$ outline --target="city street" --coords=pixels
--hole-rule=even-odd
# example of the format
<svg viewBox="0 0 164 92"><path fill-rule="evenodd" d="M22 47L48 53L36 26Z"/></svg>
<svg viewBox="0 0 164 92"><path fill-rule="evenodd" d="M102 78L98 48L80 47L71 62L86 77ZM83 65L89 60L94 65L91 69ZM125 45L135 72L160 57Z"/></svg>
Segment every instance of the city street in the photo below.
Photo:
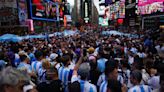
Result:
<svg viewBox="0 0 164 92"><path fill-rule="evenodd" d="M0 92L164 92L164 16L164 0L0 0Z"/></svg>

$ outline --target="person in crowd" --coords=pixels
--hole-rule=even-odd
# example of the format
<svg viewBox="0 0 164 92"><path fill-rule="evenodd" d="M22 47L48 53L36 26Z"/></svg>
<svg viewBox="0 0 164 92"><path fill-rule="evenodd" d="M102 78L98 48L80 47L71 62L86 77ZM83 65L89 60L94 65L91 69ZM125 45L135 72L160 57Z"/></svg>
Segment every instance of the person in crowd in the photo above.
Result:
<svg viewBox="0 0 164 92"><path fill-rule="evenodd" d="M124 82L127 86L128 88L131 87L132 84L130 82L130 71L131 73L130 67L127 60L121 60L120 64L121 62L121 70L120 74L122 75Z"/></svg>
<svg viewBox="0 0 164 92"><path fill-rule="evenodd" d="M61 65L61 63L57 61L60 61L56 59L58 58L58 54L55 53L51 53L50 56L50 60L51 66L56 68L59 69Z"/></svg>
<svg viewBox="0 0 164 92"><path fill-rule="evenodd" d="M164 61L163 60L156 65L158 66L157 69L158 73L160 77L159 81L161 82L159 82L160 86L158 89L153 90L153 92L163 92L164 90L164 70L163 72L164 68Z"/></svg>
<svg viewBox="0 0 164 92"><path fill-rule="evenodd" d="M96 86L90 83L89 83L88 79L90 70L90 66L89 63L82 63L80 66L75 68L73 74L71 81L72 82L78 81L80 84L80 89L81 91L79 92L97 92ZM78 75L79 73L80 78L79 80Z"/></svg>
<svg viewBox="0 0 164 92"><path fill-rule="evenodd" d="M128 92L152 92L152 89L147 85L145 85L141 84L142 76L142 75L141 71L137 70L135 70L131 72L130 76L130 80L131 82L134 86L129 89Z"/></svg>
<svg viewBox="0 0 164 92"><path fill-rule="evenodd" d="M69 84L69 92L81 92L80 85L81 84L77 81L74 82Z"/></svg>
<svg viewBox="0 0 164 92"><path fill-rule="evenodd" d="M6 67L7 63L7 62L4 61L4 55L0 50L0 71L4 69Z"/></svg>
<svg viewBox="0 0 164 92"><path fill-rule="evenodd" d="M7 78L9 78L7 72L13 76L17 76L16 72L12 73L8 72L8 66L18 67L12 71L18 70L22 70L19 75L23 74L23 70L24 71L31 77L31 81L35 82L39 91L40 92L64 92L95 92L98 90L101 92L127 92L126 85L130 92L151 92L150 88L156 92L163 92L163 62L164 57L163 50L163 39L157 37L153 38L155 32L150 30L144 31L140 34L140 38L128 36L121 34L121 36L117 35L102 35L102 31L92 31L96 28L94 27L87 26L83 29L87 30L84 32L80 32L76 35L67 36L61 35L49 37L49 43L43 38L36 38L24 39L19 42L0 42L0 88L3 89L3 92L20 92L17 88L17 83L19 87L19 82L15 83L15 81L19 80L19 77L10 80L6 80L4 77L4 71L6 72ZM21 92L32 92L36 92L35 86L30 82L24 83L23 81L23 86L21 86ZM103 30L107 30L107 28L102 28ZM54 68L56 69L51 69L50 66ZM11 83L12 80L14 84ZM45 60L42 59L46 59L46 63ZM95 86L97 83L97 87ZM131 33L131 31L128 32Z"/></svg>
<svg viewBox="0 0 164 92"><path fill-rule="evenodd" d="M6 62L2 60L0 60L0 71L2 71L6 66Z"/></svg>
<svg viewBox="0 0 164 92"><path fill-rule="evenodd" d="M47 81L40 83L37 87L38 91L41 92L55 92L53 91L58 92L64 92L64 86L62 81L60 79L59 81L58 74L58 70L56 68L52 67L51 67L47 69L45 75L46 73L46 79Z"/></svg>
<svg viewBox="0 0 164 92"><path fill-rule="evenodd" d="M94 54L95 49L93 47L89 47L89 49L87 49L89 56L88 54L88 58L95 58L96 60L96 56Z"/></svg>
<svg viewBox="0 0 164 92"><path fill-rule="evenodd" d="M68 66L70 65L71 59L70 61L70 56L68 55L63 56L61 57L61 61L63 65L58 69L59 77L60 80L64 83L65 91L69 90L68 89L68 83L70 82L73 71L71 68L70 70Z"/></svg>
<svg viewBox="0 0 164 92"><path fill-rule="evenodd" d="M38 71L38 83L46 82L46 76L47 68L48 70L51 66L50 62L46 59L43 59L42 62L42 69L41 67Z"/></svg>
<svg viewBox="0 0 164 92"><path fill-rule="evenodd" d="M27 72L30 76L32 76L36 77L36 74L33 72L31 67L29 63L30 63L30 60L27 55L22 53L20 56L21 63L20 61L20 63L17 67L17 69L23 71Z"/></svg>
<svg viewBox="0 0 164 92"><path fill-rule="evenodd" d="M121 86L122 88L122 86L120 82L116 80L112 80L110 79L108 80L107 91L105 92L122 92Z"/></svg>
<svg viewBox="0 0 164 92"><path fill-rule="evenodd" d="M97 83L98 79L101 74L101 73L97 68L97 62L91 61L89 61L90 66L91 70L90 68L90 73L89 77L90 75L89 79L91 80L91 83L95 84L93 85L97 85Z"/></svg>
<svg viewBox="0 0 164 92"><path fill-rule="evenodd" d="M35 52L35 56L37 60L37 61L32 62L31 66L33 71L37 74L38 74L39 69L42 68L42 64L43 54L41 51L37 51Z"/></svg>
<svg viewBox="0 0 164 92"><path fill-rule="evenodd" d="M1 73L0 74L0 84L1 92L28 92L27 90L27 87L25 85L28 83L30 83L30 77L25 73L16 69L17 68L8 67L4 69L3 69ZM37 91L33 85L29 88L28 89L29 90L36 90L34 91L29 91L32 92L37 92Z"/></svg>
<svg viewBox="0 0 164 92"><path fill-rule="evenodd" d="M107 90L108 81L109 79L113 80L117 80L121 83L119 79L121 78L119 77L118 76L118 63L117 62L113 60L110 60L106 62L105 69L105 76L103 77L104 76L100 76L98 83L97 83L99 87L99 92L106 92ZM100 82L101 79L102 82ZM100 83L100 87L99 85Z"/></svg>
<svg viewBox="0 0 164 92"><path fill-rule="evenodd" d="M30 58L30 63L31 65L33 61L36 61L35 54L34 56L33 50L33 46L32 45L28 45L28 46L25 50L25 51L28 55Z"/></svg>
<svg viewBox="0 0 164 92"><path fill-rule="evenodd" d="M99 59L97 61L97 67L100 72L103 73L105 69L105 64L107 61L107 59L102 56L104 56L104 52L103 51L99 51L99 55L98 53L99 57Z"/></svg>

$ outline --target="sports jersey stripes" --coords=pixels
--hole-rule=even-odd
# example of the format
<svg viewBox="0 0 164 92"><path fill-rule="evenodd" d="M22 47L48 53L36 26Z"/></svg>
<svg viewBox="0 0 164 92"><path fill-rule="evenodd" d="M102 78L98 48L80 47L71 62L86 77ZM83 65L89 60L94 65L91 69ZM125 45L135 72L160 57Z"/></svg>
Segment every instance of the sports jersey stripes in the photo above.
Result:
<svg viewBox="0 0 164 92"><path fill-rule="evenodd" d="M92 84L87 81L80 80L80 84L81 92L97 92L96 86Z"/></svg>
<svg viewBox="0 0 164 92"><path fill-rule="evenodd" d="M99 92L107 92L107 86L108 82L107 81L103 81L105 82L102 82L101 86L100 84Z"/></svg>
<svg viewBox="0 0 164 92"><path fill-rule="evenodd" d="M24 70L28 72L29 73L33 72L32 71L32 69L30 65L23 62L22 62L17 66L17 70L18 69L23 71Z"/></svg>
<svg viewBox="0 0 164 92"><path fill-rule="evenodd" d="M41 67L38 71L38 81L39 83L46 82L46 70L42 68Z"/></svg>
<svg viewBox="0 0 164 92"><path fill-rule="evenodd" d="M58 71L59 75L59 79L63 82L66 87L68 83L70 81L69 78L71 76L70 73L71 69L64 67L60 67Z"/></svg>
<svg viewBox="0 0 164 92"><path fill-rule="evenodd" d="M38 61L34 61L36 62L32 62L31 67L32 65L32 69L37 75L39 70L41 67L42 69L42 63Z"/></svg>
<svg viewBox="0 0 164 92"><path fill-rule="evenodd" d="M145 85L139 85L135 86L129 89L128 92L152 92L152 90L149 86Z"/></svg>
<svg viewBox="0 0 164 92"><path fill-rule="evenodd" d="M104 73L101 75L100 76L98 80L97 85L98 86L99 86L103 83L102 82L106 81L106 77ZM122 76L120 75L118 75L117 79L122 85L124 82L124 80Z"/></svg>

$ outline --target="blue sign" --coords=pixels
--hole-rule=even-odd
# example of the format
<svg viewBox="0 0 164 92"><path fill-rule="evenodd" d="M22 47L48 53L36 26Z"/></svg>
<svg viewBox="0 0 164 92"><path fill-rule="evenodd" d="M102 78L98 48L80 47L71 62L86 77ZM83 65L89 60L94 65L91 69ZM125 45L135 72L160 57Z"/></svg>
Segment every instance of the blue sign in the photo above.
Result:
<svg viewBox="0 0 164 92"><path fill-rule="evenodd" d="M58 3L54 2L55 1L43 0L30 0L30 14L32 19L40 20L53 21L57 21L57 19L59 11L58 8L59 10L58 5Z"/></svg>

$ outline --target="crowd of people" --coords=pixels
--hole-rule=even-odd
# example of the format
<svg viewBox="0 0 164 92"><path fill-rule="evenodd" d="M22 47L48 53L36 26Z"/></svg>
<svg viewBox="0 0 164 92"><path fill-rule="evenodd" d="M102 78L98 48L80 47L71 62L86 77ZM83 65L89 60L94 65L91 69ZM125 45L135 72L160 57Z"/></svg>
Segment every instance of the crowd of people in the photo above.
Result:
<svg viewBox="0 0 164 92"><path fill-rule="evenodd" d="M101 32L93 31L90 31L83 33L65 37L59 37L57 36L51 37L46 42L45 39L27 39L17 43L9 42L5 42L0 44L0 92L164 92L164 73L163 71L164 67L164 45L163 41L160 37L160 35L155 36L154 34L145 32L145 35L139 38L130 38L123 36L113 35L109 36L105 36L101 35Z"/></svg>

